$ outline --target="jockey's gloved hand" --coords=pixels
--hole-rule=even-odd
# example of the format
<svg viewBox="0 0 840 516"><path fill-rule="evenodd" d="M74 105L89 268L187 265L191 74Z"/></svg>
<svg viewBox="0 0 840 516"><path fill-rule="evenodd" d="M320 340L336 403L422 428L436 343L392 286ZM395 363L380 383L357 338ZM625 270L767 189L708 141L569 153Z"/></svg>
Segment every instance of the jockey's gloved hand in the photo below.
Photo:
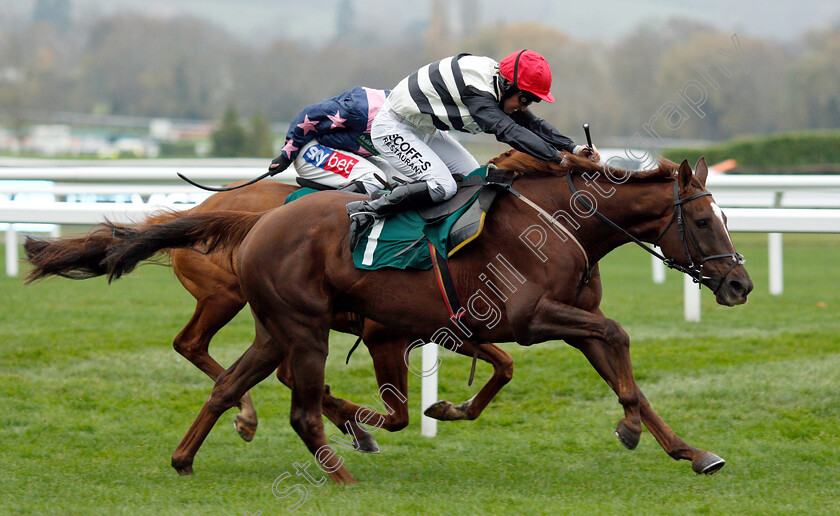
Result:
<svg viewBox="0 0 840 516"><path fill-rule="evenodd" d="M593 147L586 146L576 145L573 151L573 154L586 158L587 158L596 163L600 163L600 155L598 152L596 147L592 146Z"/></svg>
<svg viewBox="0 0 840 516"><path fill-rule="evenodd" d="M272 176L285 170L290 166L292 162L285 154L281 154L281 155L273 159L268 169L271 173Z"/></svg>

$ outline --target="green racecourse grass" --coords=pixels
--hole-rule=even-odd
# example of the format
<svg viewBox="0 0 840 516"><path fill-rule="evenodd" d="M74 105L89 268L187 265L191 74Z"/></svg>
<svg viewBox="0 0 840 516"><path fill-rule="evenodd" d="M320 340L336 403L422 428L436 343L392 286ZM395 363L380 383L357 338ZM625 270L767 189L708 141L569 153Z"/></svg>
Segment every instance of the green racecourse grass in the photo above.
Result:
<svg viewBox="0 0 840 516"><path fill-rule="evenodd" d="M437 439L419 436L419 378L410 377L411 426L399 433L376 432L383 453L369 456L338 447L358 485L310 487L300 514L485 513L532 514L840 514L840 237L785 235L785 294L777 298L767 293L766 236L734 235L757 287L746 306L727 308L716 306L709 291L703 293L703 323L682 321L682 277L670 272L664 286L651 283L649 256L627 245L603 261L604 310L629 331L636 378L658 412L689 443L715 452L729 461L718 475L696 476L687 461L672 461L646 431L637 450L625 450L612 433L622 411L614 395L579 353L559 341L526 348L506 344L516 361L514 379L476 422L440 422ZM233 411L224 414L196 457L194 477L179 477L169 466L170 456L211 389L211 381L171 349L171 340L193 312L193 301L166 267L146 266L109 287L101 278L85 281L51 280L24 288L19 279L0 277L2 304L0 354L0 512L8 514L284 514L297 497L274 497L271 482L298 463L314 460L288 424L290 392L272 376L253 390L261 424L253 443L242 442L233 429ZM327 376L336 395L369 404L376 389L369 356L360 351L344 366L351 337L333 334ZM210 351L228 365L251 343L251 317L243 312L214 340ZM441 368L441 397L458 403L472 396L478 387L467 388L468 358L446 357ZM477 383L486 380L490 367L481 364ZM281 490L302 479L294 476L281 484Z"/></svg>

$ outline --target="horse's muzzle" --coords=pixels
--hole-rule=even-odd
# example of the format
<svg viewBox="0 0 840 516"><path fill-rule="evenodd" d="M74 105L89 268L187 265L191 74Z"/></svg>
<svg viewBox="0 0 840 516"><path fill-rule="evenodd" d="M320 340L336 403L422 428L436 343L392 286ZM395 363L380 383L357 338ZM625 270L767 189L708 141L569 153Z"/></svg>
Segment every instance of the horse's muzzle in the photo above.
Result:
<svg viewBox="0 0 840 516"><path fill-rule="evenodd" d="M730 306L738 305L746 303L749 293L753 290L754 286L746 270L743 265L739 265L730 272L732 273L723 279L716 292L716 302L721 305Z"/></svg>

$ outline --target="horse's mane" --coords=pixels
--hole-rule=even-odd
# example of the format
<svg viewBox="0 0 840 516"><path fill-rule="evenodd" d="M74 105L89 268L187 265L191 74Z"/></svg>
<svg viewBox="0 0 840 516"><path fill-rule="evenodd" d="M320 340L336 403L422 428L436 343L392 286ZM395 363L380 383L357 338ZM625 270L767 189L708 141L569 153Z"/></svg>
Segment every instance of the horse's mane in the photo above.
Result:
<svg viewBox="0 0 840 516"><path fill-rule="evenodd" d="M673 180L679 167L673 162L661 157L658 167L641 171L628 170L607 165L603 163L594 163L587 159L564 152L562 162L547 162L511 148L499 156L489 161L499 168L512 170L519 175L534 177L553 175L557 176L586 174L590 178L595 178L607 182L612 182L609 177L629 177L628 182L647 182Z"/></svg>

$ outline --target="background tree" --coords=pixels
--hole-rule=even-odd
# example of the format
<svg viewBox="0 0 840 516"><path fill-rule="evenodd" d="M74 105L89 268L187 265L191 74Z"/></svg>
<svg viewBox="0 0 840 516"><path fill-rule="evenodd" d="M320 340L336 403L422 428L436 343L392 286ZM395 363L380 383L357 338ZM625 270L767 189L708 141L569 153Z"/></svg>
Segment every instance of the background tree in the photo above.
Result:
<svg viewBox="0 0 840 516"><path fill-rule="evenodd" d="M687 39L663 54L656 72L655 78L661 88L662 102L672 101L686 113L687 119L678 130L669 132L662 119L655 124L664 131L661 136L706 139L712 140L742 135L777 131L783 128L784 120L781 115L787 96L786 72L788 61L776 45L768 41L753 39L743 35L737 37L738 50L729 34L713 31L696 31ZM699 98L699 90L691 84L699 85L707 97L695 112L679 92L693 98Z"/></svg>
<svg viewBox="0 0 840 516"><path fill-rule="evenodd" d="M698 78L697 67L706 67L721 49L733 50L730 34L690 20L669 20L612 42L584 42L538 23L470 27L464 34L444 29L445 2L437 2L438 22L409 27L399 40L392 40L359 22L350 33L322 47L282 40L282 32L267 34L263 46L247 46L210 22L197 19L152 17L134 14L75 19L66 15L67 0L38 0L28 25L9 27L0 21L0 123L10 126L49 120L48 113L64 111L169 118L220 119L229 103L235 102L241 113L264 113L269 121L290 121L302 108L358 85L389 89L419 67L446 56L464 52L500 58L522 47L541 51L552 65L557 104L539 104L533 109L572 138L580 139L580 122L590 122L603 145L609 136L633 136L669 101L679 102L678 91L690 80ZM669 137L721 139L739 135L816 128L840 128L840 28L836 27L813 32L788 43L739 34L747 74L729 59L731 72L718 89L709 89L703 116L695 115ZM349 23L352 0L337 3L344 11L341 23ZM476 6L477 2L462 0L461 5ZM264 154L251 147L248 154ZM69 29L57 32L56 23ZM61 7L53 13L47 6Z"/></svg>
<svg viewBox="0 0 840 516"><path fill-rule="evenodd" d="M271 132L269 120L263 114L256 114L251 117L249 125L249 130L247 134L247 152L250 157L265 157L269 158L274 157L273 142L273 136Z"/></svg>
<svg viewBox="0 0 840 516"><path fill-rule="evenodd" d="M821 128L840 128L840 26L821 33L812 33L806 36L802 55L791 69L790 75L793 92L793 117L799 126Z"/></svg>
<svg viewBox="0 0 840 516"><path fill-rule="evenodd" d="M236 108L231 104L225 112L223 119L218 129L212 133L212 138L213 146L212 155L218 157L240 157L248 155L247 140L246 130L241 126Z"/></svg>
<svg viewBox="0 0 840 516"><path fill-rule="evenodd" d="M219 103L233 92L234 63L239 63L241 77L247 77L251 60L247 50L211 24L202 21L186 19L165 20L132 15L121 15L102 20L92 28L88 40L82 72L84 89L88 96L97 99L93 104L104 105L111 114L195 118L216 118L223 111Z"/></svg>

